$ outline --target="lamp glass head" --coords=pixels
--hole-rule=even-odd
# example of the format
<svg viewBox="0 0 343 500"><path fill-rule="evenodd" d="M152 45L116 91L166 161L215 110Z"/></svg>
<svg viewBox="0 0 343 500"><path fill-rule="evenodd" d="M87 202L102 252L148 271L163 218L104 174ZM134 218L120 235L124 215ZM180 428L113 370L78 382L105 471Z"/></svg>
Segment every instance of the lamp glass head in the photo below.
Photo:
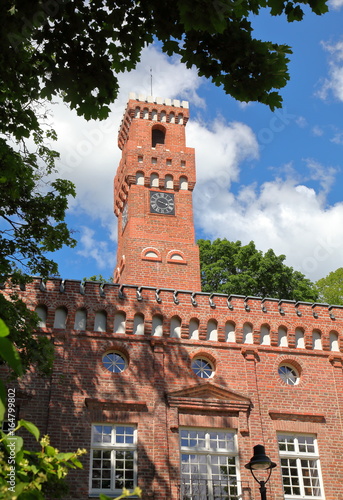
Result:
<svg viewBox="0 0 343 500"><path fill-rule="evenodd" d="M276 467L276 464L270 460L270 459L265 453L265 449L263 445L257 445L255 446L254 447L254 454L249 463L245 465L246 468L256 470L267 470Z"/></svg>

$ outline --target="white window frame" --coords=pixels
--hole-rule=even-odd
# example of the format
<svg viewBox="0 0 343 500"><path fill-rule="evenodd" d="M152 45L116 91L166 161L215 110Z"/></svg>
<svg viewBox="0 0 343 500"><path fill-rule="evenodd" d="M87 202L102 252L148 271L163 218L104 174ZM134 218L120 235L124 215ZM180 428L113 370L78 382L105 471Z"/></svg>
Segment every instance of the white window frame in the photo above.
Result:
<svg viewBox="0 0 343 500"><path fill-rule="evenodd" d="M239 468L238 450L237 441L237 434L235 430L218 428L210 428L180 427L179 431L180 435L180 462L181 500L185 499L190 500L212 500L219 497L214 496L216 479L213 479L211 466L216 464L211 462L212 457L223 457L234 458L234 464L229 464L228 467L235 467L236 488L237 493L228 497L233 500L239 500L241 494ZM183 464L188 465L183 462L184 455L206 457L205 460L206 473L200 473L200 471L186 472L183 475ZM182 445L182 431L191 432L201 432L205 433L205 446L188 446ZM233 444L233 449L216 447L211 447L210 438L210 434L230 434ZM199 487L193 487L193 484L198 484L195 476L206 475L206 478L198 478L199 481L207 481L207 494L205 497L201 489L199 493ZM183 479L186 479L186 484L190 484L186 491L183 491ZM225 499L227 494L225 492Z"/></svg>
<svg viewBox="0 0 343 500"><path fill-rule="evenodd" d="M90 496L99 497L100 492L110 496L118 496L121 494L124 487L128 489L133 490L137 485L137 430L136 426L129 424L119 424L97 423L93 423L91 430L90 470L89 479L89 488ZM93 464L94 451L98 451L101 450L110 451L110 458L105 458L111 461L110 468L110 488L98 488L93 486L93 480L99 479L92 476L95 469ZM133 452L133 484L124 483L120 488L115 488L116 474L116 451L129 451ZM121 443L119 439L116 439L117 431L121 428L128 428L133 431L133 443ZM101 442L95 441L96 427L109 428L112 430L106 435L110 435L110 442ZM105 468L100 467L100 470L107 470ZM94 460L100 460L99 458L95 457Z"/></svg>
<svg viewBox="0 0 343 500"><path fill-rule="evenodd" d="M280 432L277 437L278 442L283 484L285 492L285 487L284 480L285 477L284 470L287 467L282 465L282 459L289 460L295 460L295 467L297 471L297 477L299 481L300 494L284 493L284 500L325 500L319 454L317 440L315 434L297 434L284 432ZM304 479L308 479L304 476L301 462L305 460L310 460L315 462L315 468L317 471L320 493L320 495L312 494L308 495L305 490ZM284 450L280 450L280 439L284 438L284 437L292 439L294 446L294 451ZM308 438L308 444L312 439L313 451L306 451L300 450L299 438Z"/></svg>

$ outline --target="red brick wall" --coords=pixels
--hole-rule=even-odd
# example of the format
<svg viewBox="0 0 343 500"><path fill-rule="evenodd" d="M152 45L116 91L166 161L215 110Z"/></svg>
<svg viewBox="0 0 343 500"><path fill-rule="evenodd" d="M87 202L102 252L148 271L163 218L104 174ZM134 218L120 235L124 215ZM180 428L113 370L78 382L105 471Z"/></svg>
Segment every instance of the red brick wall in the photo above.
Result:
<svg viewBox="0 0 343 500"><path fill-rule="evenodd" d="M137 287L123 287L119 299L119 285L105 285L101 294L99 283L87 282L82 295L79 281L66 281L60 292L61 280L48 281L45 292L40 290L40 281L36 280L25 292L18 292L31 308L44 303L48 309L47 327L41 333L52 336L56 347L56 361L51 383L38 380L31 373L19 383L24 395L20 410L20 417L32 420L51 435L53 444L63 451L83 447L89 449L91 422L132 423L138 425L139 447L138 471L139 485L145 490L144 499L177 499L179 480L179 426L228 427L237 430L241 478L245 498L260 498L249 472L242 466L250 460L254 444L264 444L268 455L278 464L269 483L268 500L283 499L276 431L286 431L317 434L326 500L342 500L343 455L341 450L343 406L342 392L343 308L286 302L282 304L283 314L279 312L277 301L230 297L233 310L229 309L226 295L195 294L196 305L191 303L191 293L162 291L156 295L156 289L140 289L137 297ZM128 367L122 374L112 374L102 367L102 355L112 347L120 351L128 358ZM67 499L88 498L89 459L87 455L83 471L71 474L73 492ZM191 359L200 352L215 364L215 377L204 381L191 371ZM283 360L296 367L300 374L300 384L288 387L278 376L277 368ZM55 308L66 304L68 316L66 331L52 328ZM97 310L108 311L107 332L93 331L94 315ZM80 306L87 310L87 327L85 331L73 330L75 313ZM116 311L126 312L126 330L122 335L112 331ZM163 337L152 337L151 332L153 314L163 315ZM134 315L138 312L144 314L145 335L134 335L132 331ZM218 341L206 340L207 321L211 319L218 321ZM169 330L172 317L177 315L181 321L181 338L171 338ZM290 347L278 347L277 330L280 325L286 327ZM192 318L198 318L200 340L189 339L188 326ZM294 343L295 329L300 327L304 330L307 348L296 348ZM236 342L227 342L225 338L225 324L228 320L235 324ZM248 322L253 326L253 344L243 344L243 325ZM260 331L262 324L270 327L271 345L260 345ZM313 329L321 332L323 349L315 350L310 347ZM329 335L332 330L339 333L340 352L330 351ZM173 395L180 390L186 391L184 395ZM204 392L194 394L194 388ZM318 317L314 318L313 311L318 311ZM295 314L301 308L302 316Z"/></svg>

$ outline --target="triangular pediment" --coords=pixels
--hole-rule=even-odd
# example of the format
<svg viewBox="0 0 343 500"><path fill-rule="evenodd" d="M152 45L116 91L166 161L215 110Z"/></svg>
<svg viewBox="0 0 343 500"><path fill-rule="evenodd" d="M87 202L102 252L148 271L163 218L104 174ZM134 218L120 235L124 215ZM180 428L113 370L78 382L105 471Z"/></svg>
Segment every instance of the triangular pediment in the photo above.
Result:
<svg viewBox="0 0 343 500"><path fill-rule="evenodd" d="M243 410L247 411L251 404L251 400L245 396L210 382L205 382L205 383L187 387L181 390L172 392L167 395L170 406L186 406L190 407L195 406L209 406L213 405L217 408L221 406L229 407L233 410L238 411Z"/></svg>

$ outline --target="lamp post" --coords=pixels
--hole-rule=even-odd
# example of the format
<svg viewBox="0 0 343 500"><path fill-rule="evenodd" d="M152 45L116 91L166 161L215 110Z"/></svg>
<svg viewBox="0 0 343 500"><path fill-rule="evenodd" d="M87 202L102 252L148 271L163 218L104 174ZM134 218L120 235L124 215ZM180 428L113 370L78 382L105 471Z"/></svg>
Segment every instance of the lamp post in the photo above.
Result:
<svg viewBox="0 0 343 500"><path fill-rule="evenodd" d="M254 456L250 459L249 463L245 465L245 468L249 469L252 475L261 488L259 488L261 495L261 500L267 500L266 493L266 484L269 480L271 475L272 469L276 467L276 463L272 462L269 457L265 453L265 449L263 445L255 445L254 448ZM258 480L254 473L254 470L268 470L269 472L268 476L266 480Z"/></svg>

